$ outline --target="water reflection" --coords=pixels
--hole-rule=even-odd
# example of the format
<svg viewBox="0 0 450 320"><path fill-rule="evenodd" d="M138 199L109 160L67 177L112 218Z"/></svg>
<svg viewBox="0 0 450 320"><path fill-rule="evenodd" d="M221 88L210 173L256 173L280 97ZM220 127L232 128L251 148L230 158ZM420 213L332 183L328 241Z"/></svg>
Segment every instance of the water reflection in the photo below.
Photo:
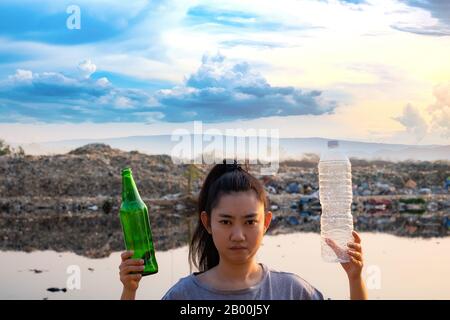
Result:
<svg viewBox="0 0 450 320"><path fill-rule="evenodd" d="M115 252L107 258L91 259L71 253L59 253L52 251L38 251L30 253L7 251L2 251L0 255L2 261L0 299L118 299L121 292L121 284L118 277L120 258L120 252ZM386 234L369 233L363 232L362 236L366 262L364 274L369 287L369 298L374 299L450 299L450 279L447 274L450 267L450 237L425 239L417 238L401 238ZM321 290L325 296L334 299L348 299L348 288L346 276L340 265L325 263L321 260L319 235L314 233L293 233L274 236L266 236L257 257L261 261L275 269L296 273ZM160 270L158 274L143 278L137 295L137 299L159 299L179 278L189 274L188 253L187 245L176 249L156 252ZM67 272L70 266L78 266L80 273L80 289L50 292L49 288L68 288L68 281L74 272Z"/></svg>

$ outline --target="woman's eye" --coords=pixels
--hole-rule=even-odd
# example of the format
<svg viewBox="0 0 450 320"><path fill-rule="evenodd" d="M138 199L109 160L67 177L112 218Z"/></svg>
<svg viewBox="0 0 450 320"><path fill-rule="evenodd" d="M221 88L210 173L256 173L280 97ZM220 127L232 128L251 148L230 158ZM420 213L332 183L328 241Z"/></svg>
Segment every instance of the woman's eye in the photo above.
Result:
<svg viewBox="0 0 450 320"><path fill-rule="evenodd" d="M221 222L219 223L226 225L230 224L230 221L228 220L222 220L218 222Z"/></svg>

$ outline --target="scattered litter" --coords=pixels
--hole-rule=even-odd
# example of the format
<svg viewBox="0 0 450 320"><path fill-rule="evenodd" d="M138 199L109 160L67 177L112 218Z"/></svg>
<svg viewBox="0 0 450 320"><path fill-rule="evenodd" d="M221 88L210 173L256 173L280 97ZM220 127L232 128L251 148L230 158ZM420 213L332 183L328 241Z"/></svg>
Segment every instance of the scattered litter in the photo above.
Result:
<svg viewBox="0 0 450 320"><path fill-rule="evenodd" d="M58 292L63 291L61 292L65 292L68 290L65 288L60 288L62 289L58 288L52 287L50 288L48 288L47 291L52 292Z"/></svg>

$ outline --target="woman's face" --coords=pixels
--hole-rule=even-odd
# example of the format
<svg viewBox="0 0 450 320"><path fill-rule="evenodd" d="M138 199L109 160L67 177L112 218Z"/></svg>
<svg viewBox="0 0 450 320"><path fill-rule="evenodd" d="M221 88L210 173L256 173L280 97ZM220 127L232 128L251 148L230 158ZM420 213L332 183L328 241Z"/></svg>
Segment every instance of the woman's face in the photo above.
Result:
<svg viewBox="0 0 450 320"><path fill-rule="evenodd" d="M208 218L206 212L203 212L201 216L203 224L212 235L214 243L220 255L220 259L236 264L246 263L250 259L254 257L261 243L263 236L269 225L272 216L271 212L264 213L264 204L258 201L255 191L251 190L246 192L236 192L221 196L218 204L212 211L210 224L208 224Z"/></svg>

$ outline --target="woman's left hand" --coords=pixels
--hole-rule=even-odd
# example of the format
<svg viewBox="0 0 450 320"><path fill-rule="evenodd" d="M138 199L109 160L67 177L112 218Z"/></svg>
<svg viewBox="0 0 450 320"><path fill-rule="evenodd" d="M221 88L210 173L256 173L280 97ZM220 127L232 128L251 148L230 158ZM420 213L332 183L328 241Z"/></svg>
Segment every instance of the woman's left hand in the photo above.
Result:
<svg viewBox="0 0 450 320"><path fill-rule="evenodd" d="M347 274L349 280L359 280L361 277L363 266L363 257L361 243L361 239L359 235L356 231L352 231L354 242L347 243L347 248L341 248L331 239L325 239L326 243L333 249L338 257L341 256L348 255L350 259L350 262L340 263Z"/></svg>

